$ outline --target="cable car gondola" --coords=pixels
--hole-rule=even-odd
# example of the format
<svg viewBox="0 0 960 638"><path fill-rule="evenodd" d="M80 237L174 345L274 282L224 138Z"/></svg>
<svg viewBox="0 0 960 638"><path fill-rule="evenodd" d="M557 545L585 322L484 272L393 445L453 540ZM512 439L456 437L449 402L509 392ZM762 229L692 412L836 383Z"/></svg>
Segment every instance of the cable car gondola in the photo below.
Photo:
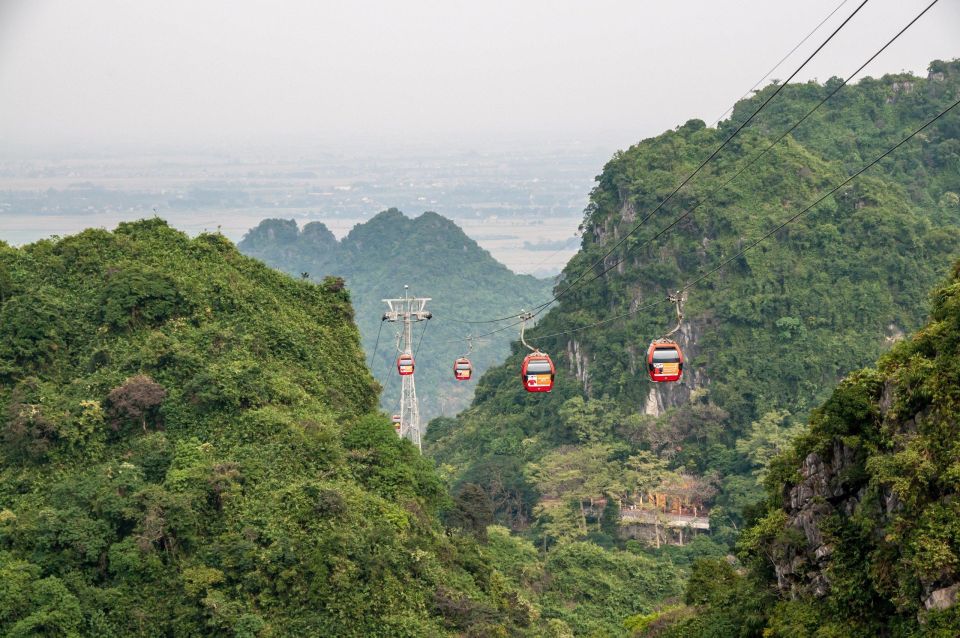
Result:
<svg viewBox="0 0 960 638"><path fill-rule="evenodd" d="M409 353L402 353L397 360L398 373L402 376L411 375L414 373L414 357Z"/></svg>
<svg viewBox="0 0 960 638"><path fill-rule="evenodd" d="M526 342L524 336L526 322L534 317L533 313L521 312L520 316L521 320L520 340L523 345L532 351L524 359L521 366L521 378L524 388L527 392L550 392L554 384L556 370L554 364L549 356Z"/></svg>
<svg viewBox="0 0 960 638"><path fill-rule="evenodd" d="M470 380L472 376L472 365L469 359L465 357L456 358L453 368L455 379L459 381L463 381Z"/></svg>
<svg viewBox="0 0 960 638"><path fill-rule="evenodd" d="M668 300L675 304L677 319L677 326L660 338L655 340L650 343L647 354L647 364L651 381L658 383L663 382L678 382L682 376L684 359L679 345L669 337L680 330L683 319L683 305L685 297L682 289L672 295L668 294Z"/></svg>
<svg viewBox="0 0 960 638"><path fill-rule="evenodd" d="M656 382L675 382L681 380L683 369L683 357L681 349L676 342L664 339L652 341L648 349L647 358L648 369L651 381Z"/></svg>
<svg viewBox="0 0 960 638"><path fill-rule="evenodd" d="M536 350L524 358L521 369L521 376L525 390L529 392L550 392L553 388L555 376L555 367L549 355Z"/></svg>

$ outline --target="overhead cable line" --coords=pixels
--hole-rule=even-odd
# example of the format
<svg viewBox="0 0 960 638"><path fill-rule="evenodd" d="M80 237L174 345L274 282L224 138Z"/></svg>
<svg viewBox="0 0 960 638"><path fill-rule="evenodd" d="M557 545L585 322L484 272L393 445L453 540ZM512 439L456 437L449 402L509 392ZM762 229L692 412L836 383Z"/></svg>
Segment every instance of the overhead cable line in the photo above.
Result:
<svg viewBox="0 0 960 638"><path fill-rule="evenodd" d="M844 87L936 4L940 0L934 0L905 26L872 55L856 70L840 83L798 120L761 151L757 153L722 184L712 189L692 206L666 226L647 239L629 250L638 251L664 235L710 199L717 193L725 188L797 128L822 106ZM625 255L580 285L586 285L598 279L614 268L618 266L626 260ZM563 291L556 296L558 297L567 291Z"/></svg>
<svg viewBox="0 0 960 638"><path fill-rule="evenodd" d="M419 348L423 340L423 337L425 333L427 325L429 321L428 322L424 322L424 324L417 346L414 351L414 358L416 358L416 356L419 350Z"/></svg>
<svg viewBox="0 0 960 638"><path fill-rule="evenodd" d="M639 307L622 314L612 317L584 326L564 331L543 335L538 335L536 339L545 339L581 331L607 324L633 315L641 311L649 309L663 304L667 302L669 298L666 297Z"/></svg>
<svg viewBox="0 0 960 638"><path fill-rule="evenodd" d="M683 286L680 290L684 291L688 290L721 269L727 264L738 258L757 245L814 208L826 199L834 194L857 177L881 161L945 115L960 104L960 100L958 100L929 120L922 126L914 131L869 163L857 171L817 200L747 246L729 258L721 262L718 266Z"/></svg>
<svg viewBox="0 0 960 638"><path fill-rule="evenodd" d="M489 336L520 325L524 323L524 320L520 317L524 316L522 311L510 318L520 318L518 321L504 325L485 333L470 337L474 340ZM443 343L460 343L466 341L466 337L453 339L444 341Z"/></svg>
<svg viewBox="0 0 960 638"><path fill-rule="evenodd" d="M863 0L857 7L804 61L804 62L757 107L750 116L745 119L723 143L719 146L659 204L629 231L612 245L613 246L563 290L542 306L549 306L571 289L591 270L601 264L650 218L675 196L685 186L737 136L789 83L837 34L866 4L870 0Z"/></svg>
<svg viewBox="0 0 960 638"><path fill-rule="evenodd" d="M812 30L784 56L763 76L747 91L742 95L722 114L714 121L711 127L716 127L723 118L735 108L736 103L747 97L756 90L758 86L766 80L794 53L850 0L842 0L842 2L838 5Z"/></svg>
<svg viewBox="0 0 960 638"><path fill-rule="evenodd" d="M647 221L666 204L670 201L695 177L746 127L833 38L834 38L870 0L863 0L853 12L838 26L831 33L790 75L782 84L778 85L774 91L764 99L762 103L704 160L663 200L622 237L613 244L608 251L586 269L563 289L549 300L531 309L535 317L570 290L591 271L603 262ZM507 317L489 320L476 323L491 323L516 318L519 314L514 314Z"/></svg>
<svg viewBox="0 0 960 638"><path fill-rule="evenodd" d="M960 106L960 99L949 106L871 161L852 174L816 200L730 257L724 260L715 267L682 286L676 291L680 294L689 290L721 270L726 265L741 257L746 253L816 207L866 171L870 169L958 106ZM667 303L669 299L666 297L622 314L580 327L545 335L539 335L537 339L545 339L590 329L599 326L633 315L643 310Z"/></svg>
<svg viewBox="0 0 960 638"><path fill-rule="evenodd" d="M373 351L373 355L371 358L369 366L371 370L372 370L375 359L382 330L384 322L385 321L381 320L378 331L375 343L375 347Z"/></svg>

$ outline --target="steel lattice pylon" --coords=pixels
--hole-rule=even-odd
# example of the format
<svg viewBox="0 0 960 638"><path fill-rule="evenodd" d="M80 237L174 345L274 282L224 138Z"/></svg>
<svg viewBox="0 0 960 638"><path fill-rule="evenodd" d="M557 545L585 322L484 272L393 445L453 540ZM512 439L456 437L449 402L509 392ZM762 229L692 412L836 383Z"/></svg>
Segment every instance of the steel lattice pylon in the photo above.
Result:
<svg viewBox="0 0 960 638"><path fill-rule="evenodd" d="M409 286L404 286L404 298L383 299L389 309L383 316L382 321L402 322L402 329L398 335L397 349L400 354L413 354L412 323L430 319L433 315L425 309L426 304L432 298L410 297L408 293ZM421 439L422 435L418 402L415 385L415 374L401 376L401 385L399 435L408 439L422 451Z"/></svg>

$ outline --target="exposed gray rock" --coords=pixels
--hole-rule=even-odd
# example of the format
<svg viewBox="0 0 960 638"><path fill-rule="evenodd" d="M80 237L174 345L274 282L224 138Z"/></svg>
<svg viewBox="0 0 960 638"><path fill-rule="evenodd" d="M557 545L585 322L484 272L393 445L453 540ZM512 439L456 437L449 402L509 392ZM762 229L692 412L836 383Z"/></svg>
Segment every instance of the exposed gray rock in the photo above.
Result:
<svg viewBox="0 0 960 638"><path fill-rule="evenodd" d="M645 404L645 414L658 416L668 409L677 407L689 403L691 393L700 388L708 387L709 381L705 366L699 360L701 352L698 345L709 323L703 319L697 318L684 321L679 331L673 337L683 351L685 360L683 377L680 383L671 383L653 384Z"/></svg>
<svg viewBox="0 0 960 638"><path fill-rule="evenodd" d="M886 418L893 405L896 390L896 386L892 381L887 380L884 385L879 404L880 413L882 417Z"/></svg>
<svg viewBox="0 0 960 638"><path fill-rule="evenodd" d="M583 348L579 341L572 339L567 343L567 350L570 373L578 380L587 396L591 396L591 390L589 366L590 361L588 353Z"/></svg>
<svg viewBox="0 0 960 638"><path fill-rule="evenodd" d="M960 595L960 583L953 583L955 584L935 590L925 599L924 603L926 610L944 610L956 604Z"/></svg>
<svg viewBox="0 0 960 638"><path fill-rule="evenodd" d="M857 452L836 440L826 457L816 452L809 453L801 465L801 481L784 494L788 518L787 527L802 533L804 544L788 547L774 563L780 590L794 597L805 592L820 598L828 593L830 582L826 568L835 548L824 535L821 526L823 520L838 512L851 516L863 498L864 488L847 483L849 470L857 461Z"/></svg>
<svg viewBox="0 0 960 638"><path fill-rule="evenodd" d="M885 489L883 502L884 506L884 511L887 517L891 517L903 508L903 504L899 497L891 488Z"/></svg>

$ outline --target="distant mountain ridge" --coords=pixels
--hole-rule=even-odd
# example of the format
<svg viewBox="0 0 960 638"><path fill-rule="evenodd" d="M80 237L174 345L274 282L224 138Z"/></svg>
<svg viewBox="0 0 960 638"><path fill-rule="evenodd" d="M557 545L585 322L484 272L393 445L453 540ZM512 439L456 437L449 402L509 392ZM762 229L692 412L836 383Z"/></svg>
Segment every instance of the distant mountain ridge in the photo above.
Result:
<svg viewBox="0 0 960 638"><path fill-rule="evenodd" d="M380 299L402 296L404 285L409 285L411 294L433 298L428 307L435 317L426 325L415 326L415 339L425 330L417 352L417 387L424 419L443 414L453 414L470 404L476 381L458 382L452 379L452 361L468 350L462 336L487 332L498 326L457 323L456 319L496 317L549 298L550 282L514 273L492 257L451 220L431 211L411 219L393 207L354 227L340 242L322 222L309 222L299 229L295 220L267 219L248 232L238 246L241 251L293 276L307 273L312 281L331 275L345 278L356 312L356 319L368 357L378 350L371 369L384 388L382 406L393 411L399 399L399 383L394 365L396 354L395 325L383 325L378 346L376 340L385 306ZM478 376L490 366L501 362L518 332L512 328L475 343L471 358Z"/></svg>

